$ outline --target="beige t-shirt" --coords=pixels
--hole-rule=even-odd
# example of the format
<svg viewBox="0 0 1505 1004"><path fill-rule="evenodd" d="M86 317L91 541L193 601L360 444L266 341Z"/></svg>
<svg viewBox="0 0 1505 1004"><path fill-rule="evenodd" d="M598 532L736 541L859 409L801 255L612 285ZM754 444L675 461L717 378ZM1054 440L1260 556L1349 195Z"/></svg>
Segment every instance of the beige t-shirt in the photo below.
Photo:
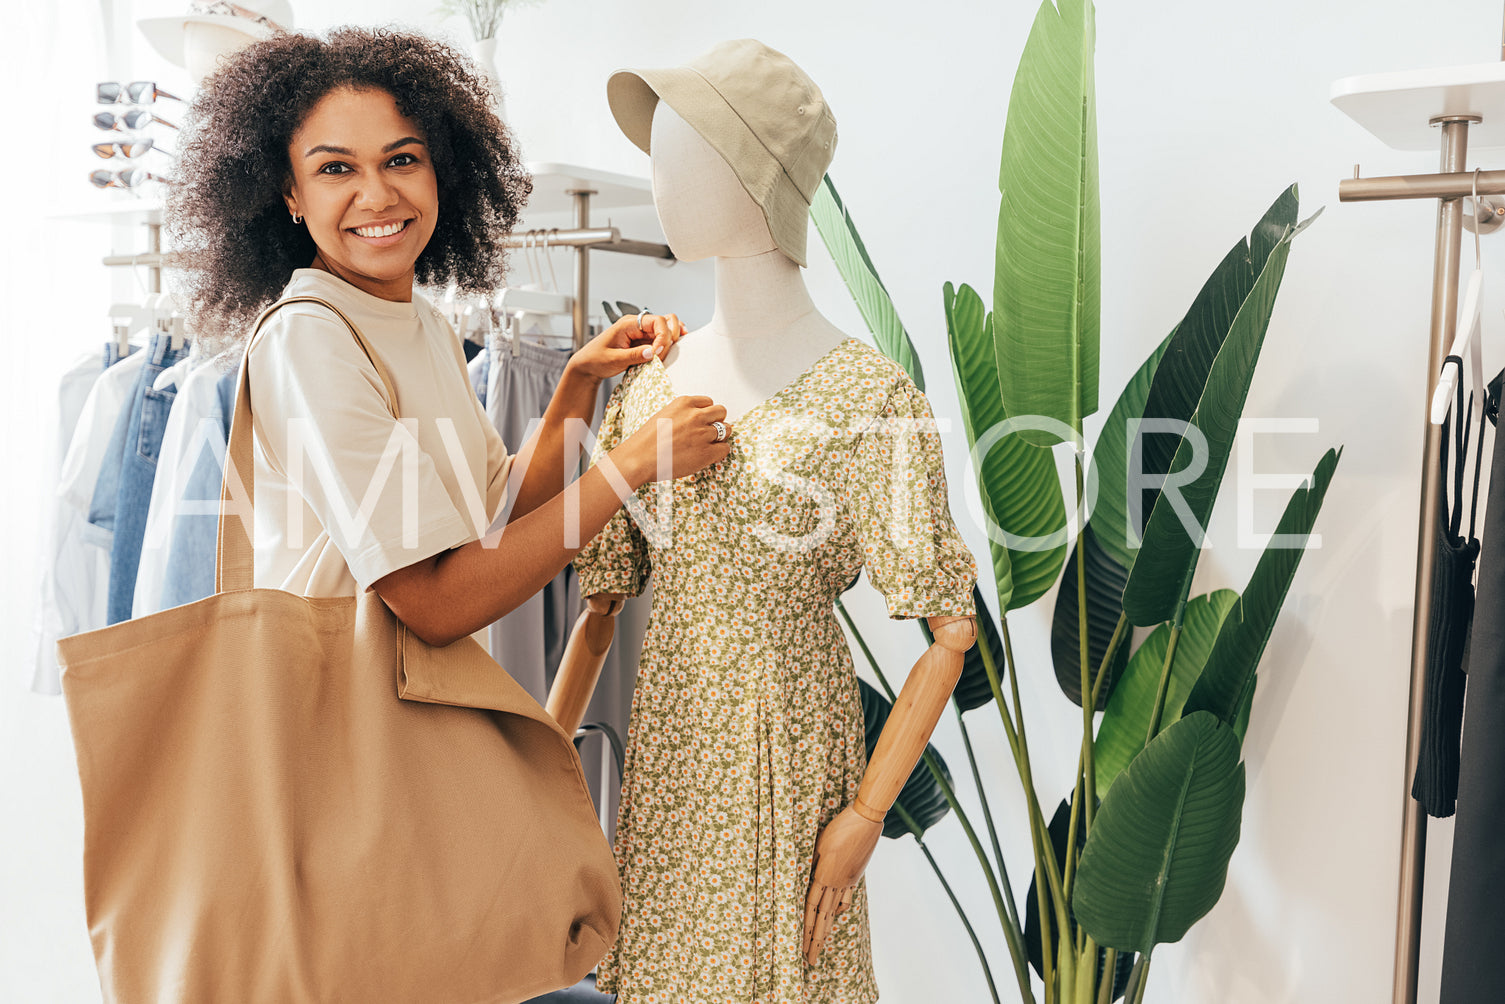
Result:
<svg viewBox="0 0 1505 1004"><path fill-rule="evenodd" d="M316 295L338 306L363 333L387 370L395 392L397 420L377 372L343 321L319 304L299 303L279 308L266 323L249 356L255 456L255 585L313 596L353 596L392 571L483 536L504 506L512 457L481 406L467 376L463 351L447 322L418 294L408 303L383 301L322 270L298 269L281 295Z"/></svg>

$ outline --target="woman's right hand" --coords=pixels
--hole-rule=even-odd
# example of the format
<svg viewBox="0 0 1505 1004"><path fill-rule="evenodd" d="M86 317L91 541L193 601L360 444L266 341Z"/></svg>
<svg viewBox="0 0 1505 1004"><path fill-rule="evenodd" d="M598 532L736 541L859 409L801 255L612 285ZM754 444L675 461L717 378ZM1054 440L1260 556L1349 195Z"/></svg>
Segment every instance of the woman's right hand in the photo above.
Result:
<svg viewBox="0 0 1505 1004"><path fill-rule="evenodd" d="M635 487L655 481L683 477L724 459L730 452L730 427L726 438L718 442L714 422L726 423L726 409L704 396L680 396L662 408L610 453L619 470L629 472L629 478ZM659 425L668 422L664 432L669 438L671 473L662 478L658 469Z"/></svg>

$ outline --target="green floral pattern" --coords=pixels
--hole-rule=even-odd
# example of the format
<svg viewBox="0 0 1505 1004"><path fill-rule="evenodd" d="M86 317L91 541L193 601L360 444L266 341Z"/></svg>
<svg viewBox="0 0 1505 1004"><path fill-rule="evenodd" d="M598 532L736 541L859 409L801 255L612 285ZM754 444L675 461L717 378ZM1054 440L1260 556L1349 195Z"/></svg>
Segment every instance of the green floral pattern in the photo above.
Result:
<svg viewBox="0 0 1505 1004"><path fill-rule="evenodd" d="M615 850L625 892L621 935L599 970L598 985L626 1004L868 1004L878 998L872 970L865 886L839 919L817 966L806 966L801 955L804 902L818 829L855 798L866 764L862 717L851 656L832 604L864 566L895 618L971 614L975 565L950 516L940 442L927 400L901 368L862 342L849 338L732 426L729 458L693 476L640 489L640 526L622 511L575 558L582 594L639 593L651 568L656 583L633 704ZM610 399L595 452L597 460L676 396L661 362L654 360L629 372Z"/></svg>

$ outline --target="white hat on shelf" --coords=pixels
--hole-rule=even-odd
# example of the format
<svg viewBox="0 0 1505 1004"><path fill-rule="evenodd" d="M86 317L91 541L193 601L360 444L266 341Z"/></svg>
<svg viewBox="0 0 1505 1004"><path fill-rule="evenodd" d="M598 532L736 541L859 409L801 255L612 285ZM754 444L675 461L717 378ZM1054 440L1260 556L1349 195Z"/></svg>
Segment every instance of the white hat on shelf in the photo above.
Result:
<svg viewBox="0 0 1505 1004"><path fill-rule="evenodd" d="M185 67L184 27L191 23L216 25L244 33L251 39L263 39L279 32L291 31L294 25L293 11L289 0L245 0L244 4L222 0L189 0L187 13L183 15L140 19L137 25L156 51L171 63Z"/></svg>

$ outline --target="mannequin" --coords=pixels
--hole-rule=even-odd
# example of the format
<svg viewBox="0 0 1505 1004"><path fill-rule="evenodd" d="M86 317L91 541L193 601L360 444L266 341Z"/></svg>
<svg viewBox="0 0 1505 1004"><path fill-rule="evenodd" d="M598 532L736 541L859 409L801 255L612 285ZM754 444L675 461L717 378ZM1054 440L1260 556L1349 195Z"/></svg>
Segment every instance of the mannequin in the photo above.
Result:
<svg viewBox="0 0 1505 1004"><path fill-rule="evenodd" d="M715 257L715 311L711 322L680 341L663 362L677 394L713 393L726 408L732 424L781 391L847 339L813 307L796 262L781 251L760 208L719 153L664 100L653 109L651 148L655 204L670 246L682 260ZM967 616L928 617L936 641L912 669L864 774L855 799L839 811L818 834L806 892L802 954L809 965L815 965L839 915L852 904L855 891L881 834L883 819L918 760L960 674L965 654L975 640L975 620ZM577 728L613 635L613 618L622 605L622 594L599 593L590 597L564 655L548 704L549 711L569 734Z"/></svg>

